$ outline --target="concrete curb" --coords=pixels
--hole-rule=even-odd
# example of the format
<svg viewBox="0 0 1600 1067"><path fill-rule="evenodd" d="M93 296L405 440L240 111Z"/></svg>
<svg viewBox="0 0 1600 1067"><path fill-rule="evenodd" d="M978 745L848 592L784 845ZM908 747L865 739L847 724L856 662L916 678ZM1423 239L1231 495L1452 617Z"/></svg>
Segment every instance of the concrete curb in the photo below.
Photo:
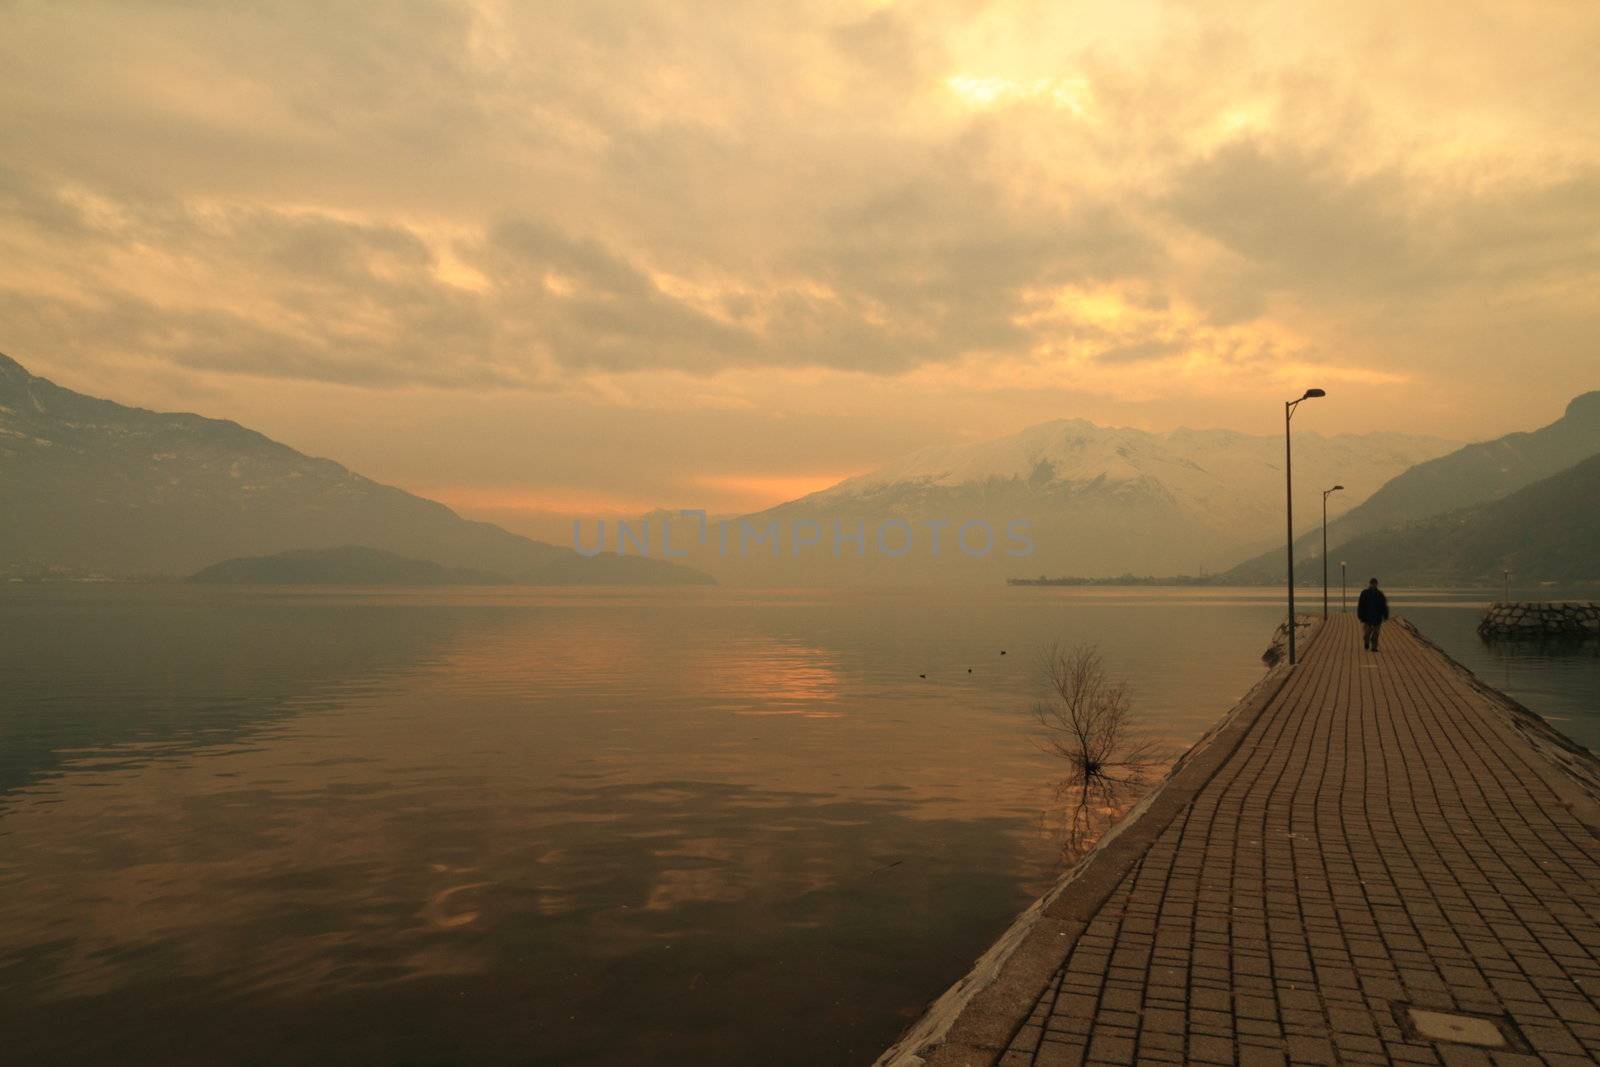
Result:
<svg viewBox="0 0 1600 1067"><path fill-rule="evenodd" d="M971 1067L993 1064L1026 1020L1037 999L1081 933L1128 872L1229 759L1290 677L1291 668L1281 663L1270 671L1175 763L1168 776L1012 924L962 978L931 1004L927 1012L875 1061L874 1067ZM1319 619L1304 643L1308 652L1321 632Z"/></svg>

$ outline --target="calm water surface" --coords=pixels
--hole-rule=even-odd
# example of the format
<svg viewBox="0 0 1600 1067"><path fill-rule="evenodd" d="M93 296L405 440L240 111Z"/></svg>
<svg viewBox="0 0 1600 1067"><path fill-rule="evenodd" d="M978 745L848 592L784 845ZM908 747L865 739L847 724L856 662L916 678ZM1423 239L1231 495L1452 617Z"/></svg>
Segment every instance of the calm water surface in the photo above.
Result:
<svg viewBox="0 0 1600 1067"><path fill-rule="evenodd" d="M1039 654L1049 642L1098 641L1112 671L1130 680L1141 720L1177 748L1194 740L1262 674L1258 657L1280 611L1263 591L1008 589L968 593L702 590L288 592L157 587L11 587L0 591L0 1031L15 1062L449 1064L665 1062L839 1064L867 1062L1045 886L1060 866L1061 840L1047 814L1060 768L1038 752L1031 712ZM1473 636L1476 600L1397 595L1395 604L1468 665L1591 746L1600 746L1600 659L1486 651Z"/></svg>
<svg viewBox="0 0 1600 1067"><path fill-rule="evenodd" d="M1391 601L1433 641L1484 681L1542 715L1571 739L1600 754L1600 642L1558 646L1500 641L1485 644L1475 632L1489 598L1477 597L1444 598L1426 593L1402 593ZM1511 590L1515 600L1562 600L1570 597L1548 589ZM1571 600L1595 600L1594 589L1571 593Z"/></svg>

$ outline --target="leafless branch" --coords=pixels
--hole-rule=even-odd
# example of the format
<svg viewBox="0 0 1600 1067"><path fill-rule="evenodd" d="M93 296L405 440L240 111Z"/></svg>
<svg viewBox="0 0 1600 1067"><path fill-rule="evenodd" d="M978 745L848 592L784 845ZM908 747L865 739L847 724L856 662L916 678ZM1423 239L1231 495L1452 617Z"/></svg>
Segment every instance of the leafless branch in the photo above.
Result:
<svg viewBox="0 0 1600 1067"><path fill-rule="evenodd" d="M1040 740L1046 751L1068 762L1073 772L1057 785L1057 795L1068 807L1068 852L1081 852L1094 842L1096 825L1108 825L1130 805L1132 797L1147 784L1152 771L1164 762L1158 741L1137 731L1131 720L1131 701L1126 685L1109 677L1096 646L1085 644L1069 648L1053 645L1043 657L1044 699L1035 706L1035 715L1046 731Z"/></svg>

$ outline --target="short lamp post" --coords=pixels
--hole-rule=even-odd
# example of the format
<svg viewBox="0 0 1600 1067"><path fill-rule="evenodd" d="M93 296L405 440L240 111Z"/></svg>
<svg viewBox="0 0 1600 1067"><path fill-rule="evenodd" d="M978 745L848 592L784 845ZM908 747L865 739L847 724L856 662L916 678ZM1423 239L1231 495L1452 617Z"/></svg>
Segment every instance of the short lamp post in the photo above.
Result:
<svg viewBox="0 0 1600 1067"><path fill-rule="evenodd" d="M1290 427L1292 416L1299 403L1308 399L1326 397L1326 392L1318 387L1307 390L1300 398L1285 403L1286 509L1287 533L1287 595L1288 617L1287 623L1288 645L1288 662L1291 667L1297 663L1295 600L1293 498L1292 473L1292 455Z"/></svg>
<svg viewBox="0 0 1600 1067"><path fill-rule="evenodd" d="M1341 614L1348 613L1347 600L1346 569L1347 565L1347 561L1341 561Z"/></svg>
<svg viewBox="0 0 1600 1067"><path fill-rule="evenodd" d="M1329 495L1345 488L1341 485L1337 485L1322 492L1322 556L1323 578L1323 619L1328 617L1328 598L1329 594L1327 550L1327 503Z"/></svg>

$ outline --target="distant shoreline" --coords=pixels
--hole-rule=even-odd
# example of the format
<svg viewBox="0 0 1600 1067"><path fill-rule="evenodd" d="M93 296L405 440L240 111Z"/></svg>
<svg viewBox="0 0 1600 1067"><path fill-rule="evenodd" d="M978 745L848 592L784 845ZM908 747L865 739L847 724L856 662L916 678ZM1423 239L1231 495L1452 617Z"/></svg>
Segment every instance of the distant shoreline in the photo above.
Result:
<svg viewBox="0 0 1600 1067"><path fill-rule="evenodd" d="M1006 578L1006 585L1013 586L1055 587L1210 587L1275 589L1283 587L1282 581L1268 582L1251 582L1221 577L1168 576L1160 577L1123 576L1096 578L1071 576L1027 578ZM1386 582L1391 588L1426 588L1471 591L1498 592L1502 586L1495 582L1456 582L1445 580L1400 578ZM1541 589L1551 590L1600 588L1600 582L1556 582L1552 581L1514 587L1522 591ZM1321 581L1296 582L1296 589L1321 590Z"/></svg>
<svg viewBox="0 0 1600 1067"><path fill-rule="evenodd" d="M1006 585L1035 586L1185 586L1259 584L1255 583L1224 583L1215 578L1185 576L1163 577L1140 577L1132 575L1096 578L1068 576L1064 577L1006 578Z"/></svg>

